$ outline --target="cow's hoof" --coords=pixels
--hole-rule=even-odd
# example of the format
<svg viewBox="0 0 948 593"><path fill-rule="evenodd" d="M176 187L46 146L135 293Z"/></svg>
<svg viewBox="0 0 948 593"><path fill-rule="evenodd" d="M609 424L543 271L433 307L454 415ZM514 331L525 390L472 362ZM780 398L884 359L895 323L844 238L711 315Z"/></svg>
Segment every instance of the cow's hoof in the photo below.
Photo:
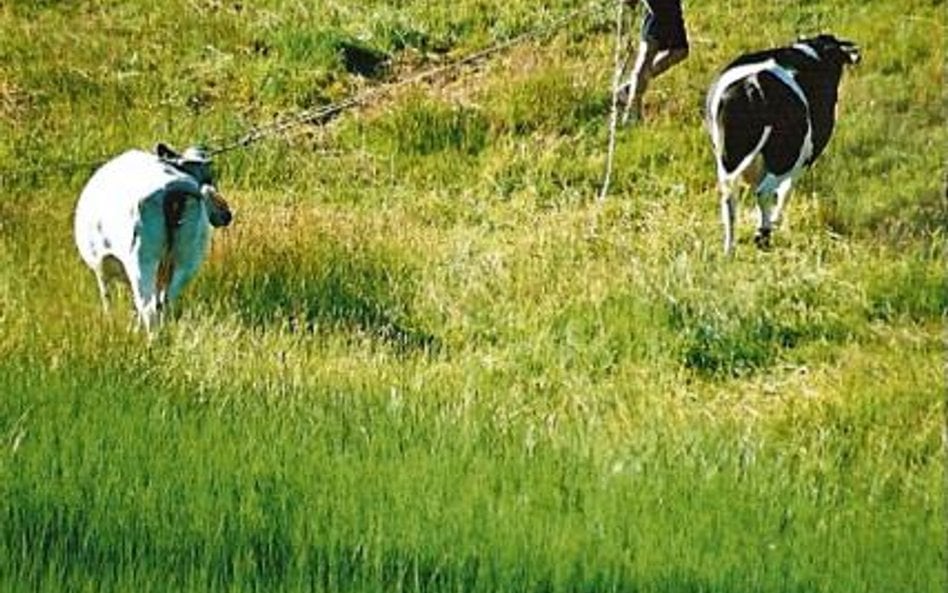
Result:
<svg viewBox="0 0 948 593"><path fill-rule="evenodd" d="M771 247L771 233L772 233L770 229L759 229L754 237L754 243L756 247L762 250L769 250Z"/></svg>

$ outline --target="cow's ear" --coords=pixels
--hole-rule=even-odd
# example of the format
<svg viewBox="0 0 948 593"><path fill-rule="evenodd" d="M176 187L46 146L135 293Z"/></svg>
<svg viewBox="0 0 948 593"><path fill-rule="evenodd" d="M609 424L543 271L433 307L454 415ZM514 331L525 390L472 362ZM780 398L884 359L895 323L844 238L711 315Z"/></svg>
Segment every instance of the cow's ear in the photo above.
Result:
<svg viewBox="0 0 948 593"><path fill-rule="evenodd" d="M165 160L176 160L180 158L180 154L175 151L168 146L162 142L158 142L155 147L155 152L160 159Z"/></svg>
<svg viewBox="0 0 948 593"><path fill-rule="evenodd" d="M841 42L840 48L846 58L850 64L855 64L859 63L861 59L861 55L859 47L855 44L848 41Z"/></svg>

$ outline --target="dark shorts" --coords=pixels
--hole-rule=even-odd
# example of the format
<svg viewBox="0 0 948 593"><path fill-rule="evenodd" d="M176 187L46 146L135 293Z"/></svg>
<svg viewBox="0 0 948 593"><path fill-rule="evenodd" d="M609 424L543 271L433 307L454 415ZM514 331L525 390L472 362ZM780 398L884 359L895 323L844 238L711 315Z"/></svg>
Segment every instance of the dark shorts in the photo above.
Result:
<svg viewBox="0 0 948 593"><path fill-rule="evenodd" d="M648 7L642 29L641 36L644 41L657 43L659 50L682 49L688 49L689 45L685 28L680 0L648 0L646 3Z"/></svg>

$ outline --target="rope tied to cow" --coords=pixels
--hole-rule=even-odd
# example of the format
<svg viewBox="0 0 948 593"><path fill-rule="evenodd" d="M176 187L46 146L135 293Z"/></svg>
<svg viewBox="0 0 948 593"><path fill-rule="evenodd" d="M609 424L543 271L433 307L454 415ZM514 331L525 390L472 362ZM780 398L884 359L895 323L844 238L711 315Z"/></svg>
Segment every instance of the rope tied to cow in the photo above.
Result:
<svg viewBox="0 0 948 593"><path fill-rule="evenodd" d="M373 87L339 101L304 110L270 123L256 126L236 136L215 138L205 143L207 154L212 158L249 147L263 140L285 134L303 126L322 125L344 112L365 105L405 87L418 84L478 63L516 46L535 40L546 38L574 23L580 18L606 14L606 8L622 0L591 0L585 4L568 11L552 20L485 48L440 65L415 73L394 82ZM23 179L37 179L53 172L62 175L72 175L81 171L91 172L105 163L109 157L104 156L100 158L76 161L41 162L31 167L0 169L0 181Z"/></svg>
<svg viewBox="0 0 948 593"><path fill-rule="evenodd" d="M515 36L447 63L418 72L395 82L370 88L340 101L305 110L266 125L258 126L232 140L212 142L210 146L219 145L208 152L214 156L244 148L270 137L279 135L305 125L322 125L347 110L369 104L376 99L405 87L411 86L481 62L494 55L532 40L544 38L557 32L581 17L603 11L611 0L590 1L586 6L576 8L545 24L523 32Z"/></svg>

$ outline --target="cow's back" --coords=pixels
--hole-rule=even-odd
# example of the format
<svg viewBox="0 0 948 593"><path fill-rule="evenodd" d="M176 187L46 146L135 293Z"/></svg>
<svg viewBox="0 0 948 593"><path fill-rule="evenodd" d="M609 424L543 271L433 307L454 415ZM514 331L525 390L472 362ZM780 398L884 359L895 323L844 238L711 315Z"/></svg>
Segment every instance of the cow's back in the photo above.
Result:
<svg viewBox="0 0 948 593"><path fill-rule="evenodd" d="M97 170L89 180L80 195L75 214L75 239L81 255L90 266L95 266L105 255L114 255L121 261L131 248L137 232L141 232L142 220L152 218L163 225L162 200L169 187L174 189L197 187L195 180L160 160L156 155L139 150L130 150L112 159Z"/></svg>

